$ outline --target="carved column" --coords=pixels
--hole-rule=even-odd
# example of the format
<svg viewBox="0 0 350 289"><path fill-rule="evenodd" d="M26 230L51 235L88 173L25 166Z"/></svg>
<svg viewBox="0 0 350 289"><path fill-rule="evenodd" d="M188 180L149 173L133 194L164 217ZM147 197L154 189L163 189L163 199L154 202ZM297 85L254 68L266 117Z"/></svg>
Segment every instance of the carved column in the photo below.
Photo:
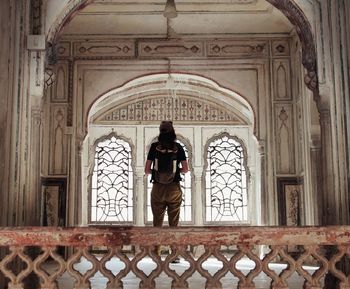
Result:
<svg viewBox="0 0 350 289"><path fill-rule="evenodd" d="M199 226L203 225L204 212L203 211L204 198L203 193L204 189L202 177L203 173L203 167L195 167L193 168L194 180L194 188L193 192L194 194L193 199L193 203L192 207L194 211L193 213L194 219L194 224L195 226Z"/></svg>
<svg viewBox="0 0 350 289"><path fill-rule="evenodd" d="M83 142L84 136L80 135L79 134L76 138L76 144L75 165L75 190L70 194L74 198L72 199L74 206L70 207L74 213L73 212L74 220L74 225L81 225L82 221L82 216L81 212L82 204L82 162L83 146Z"/></svg>
<svg viewBox="0 0 350 289"><path fill-rule="evenodd" d="M28 164L27 168L28 182L29 186L25 196L25 225L40 225L40 204L41 190L40 186L41 166L41 113L42 101L44 93L44 77L45 71L44 67L45 51L45 35L27 35L27 48L30 52L29 65L30 69L29 88L29 97L31 114L28 129L29 133L28 138L29 145L28 150Z"/></svg>
<svg viewBox="0 0 350 289"><path fill-rule="evenodd" d="M28 190L26 196L26 207L25 211L26 225L35 226L40 225L41 191L41 183L40 179L41 175L41 133L41 109L36 107L31 110L31 120L30 141L29 162L28 171L29 185Z"/></svg>
<svg viewBox="0 0 350 289"><path fill-rule="evenodd" d="M135 172L135 194L133 203L134 203L135 222L136 226L144 226L144 217L145 191L144 184L145 182L144 167L138 166L140 167L136 167Z"/></svg>
<svg viewBox="0 0 350 289"><path fill-rule="evenodd" d="M265 145L265 141L259 141L259 145L258 149L260 162L260 182L261 202L261 219L260 224L263 225L269 224L268 223L269 218L268 213L269 209L268 211L269 206L268 201L266 190L266 184L265 180L266 180L265 172L267 171L265 165L266 167L266 158Z"/></svg>
<svg viewBox="0 0 350 289"><path fill-rule="evenodd" d="M321 151L320 140L313 140L313 141L310 148L310 156L311 162L310 166L311 170L311 179L312 185L311 183L312 191L312 201L314 209L314 224L317 225L321 224L322 220L320 218L321 210L318 210L322 207L322 203L320 201L319 195L321 194L322 186L321 168L322 166Z"/></svg>
<svg viewBox="0 0 350 289"><path fill-rule="evenodd" d="M336 201L336 193L334 189L333 160L332 141L331 121L330 114L330 110L325 108L320 110L321 141L321 148L322 170L322 185L323 189L322 196L322 206L320 211L321 217L322 225L332 225L337 224L338 217Z"/></svg>

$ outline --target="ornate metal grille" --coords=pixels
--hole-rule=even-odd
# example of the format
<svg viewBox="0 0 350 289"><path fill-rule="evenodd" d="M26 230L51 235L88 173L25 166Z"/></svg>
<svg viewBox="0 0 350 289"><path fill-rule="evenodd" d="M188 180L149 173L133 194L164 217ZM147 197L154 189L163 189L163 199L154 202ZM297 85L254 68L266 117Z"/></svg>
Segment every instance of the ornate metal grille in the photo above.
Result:
<svg viewBox="0 0 350 289"><path fill-rule="evenodd" d="M92 179L91 210L91 222L101 222L105 223L116 222L133 222L133 171L131 165L131 150L130 145L126 142L113 136L109 139L101 142L96 146L95 155L95 164Z"/></svg>
<svg viewBox="0 0 350 289"><path fill-rule="evenodd" d="M206 221L211 222L233 221L240 222L248 220L247 211L247 178L244 163L244 150L241 144L237 141L226 136L209 143L207 154L207 166L205 182L206 184Z"/></svg>
<svg viewBox="0 0 350 289"><path fill-rule="evenodd" d="M180 184L183 194L182 199L182 203L180 209L180 222L192 222L192 205L191 182L191 170L189 172L182 176L182 180ZM152 223L153 217L150 202L150 197L152 185L150 181L152 176L148 176L147 181L147 221ZM181 141L177 140L177 142L183 147L187 160L189 157L189 153L187 147ZM165 214L164 221L167 222L168 218L167 214Z"/></svg>

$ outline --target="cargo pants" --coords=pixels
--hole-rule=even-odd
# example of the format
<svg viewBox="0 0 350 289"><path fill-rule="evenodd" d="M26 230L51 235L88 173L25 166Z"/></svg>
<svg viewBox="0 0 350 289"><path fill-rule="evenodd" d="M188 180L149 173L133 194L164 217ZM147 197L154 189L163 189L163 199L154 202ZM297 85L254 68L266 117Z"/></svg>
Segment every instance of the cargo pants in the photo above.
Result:
<svg viewBox="0 0 350 289"><path fill-rule="evenodd" d="M153 183L151 194L151 207L153 215L153 226L158 227L162 227L165 213L167 209L169 226L174 227L178 225L180 214L180 208L182 200L182 193L180 185L177 181L172 183L168 184Z"/></svg>

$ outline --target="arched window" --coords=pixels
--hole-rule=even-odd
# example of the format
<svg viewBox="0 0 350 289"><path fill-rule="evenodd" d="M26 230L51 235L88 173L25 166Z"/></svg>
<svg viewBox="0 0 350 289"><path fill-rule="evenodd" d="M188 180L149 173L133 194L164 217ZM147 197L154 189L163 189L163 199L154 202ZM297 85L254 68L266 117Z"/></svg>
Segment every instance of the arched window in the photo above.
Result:
<svg viewBox="0 0 350 289"><path fill-rule="evenodd" d="M121 222L133 222L133 172L131 164L131 148L128 142L113 136L112 137L97 144L95 150L95 158L93 174L92 173L91 209L90 222L112 223Z"/></svg>
<svg viewBox="0 0 350 289"><path fill-rule="evenodd" d="M182 203L180 209L180 223L188 223L192 222L192 204L191 181L192 179L190 170L187 174L181 175L182 179L180 182L181 189L183 194L182 199ZM152 186L150 182L152 176L148 176L147 183L147 222L152 222L153 218L150 201L150 197ZM189 151L186 145L180 140L176 140L183 148L185 152L186 158L189 159ZM164 223L166 223L168 219L167 214L165 214Z"/></svg>
<svg viewBox="0 0 350 289"><path fill-rule="evenodd" d="M248 221L247 190L247 176L245 164L246 161L244 148L241 143L234 138L225 135L209 143L207 150L207 165L205 178L206 194L206 222L223 222L227 221L234 222L244 222Z"/></svg>

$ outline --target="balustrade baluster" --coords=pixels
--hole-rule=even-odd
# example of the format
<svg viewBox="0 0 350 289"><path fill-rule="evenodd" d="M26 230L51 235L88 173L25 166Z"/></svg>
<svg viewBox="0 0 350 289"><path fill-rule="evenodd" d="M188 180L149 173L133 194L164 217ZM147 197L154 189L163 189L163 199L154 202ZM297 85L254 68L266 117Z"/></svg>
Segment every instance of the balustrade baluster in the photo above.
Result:
<svg viewBox="0 0 350 289"><path fill-rule="evenodd" d="M255 289L258 276L264 273L271 279L270 289L289 289L290 280L298 274L304 289L317 289L326 288L326 277L333 276L335 287L338 282L340 289L350 289L350 276L346 266L350 258L350 226L328 227L289 228L229 227L156 228L126 227L97 229L73 228L62 229L29 228L31 229L0 228L0 246L9 250L0 261L0 271L8 280L7 289L28 289L27 285L37 286L29 282L33 272L40 281L40 289L93 289L91 282L98 271L103 275L106 289L129 289L127 274L132 273L140 280L139 289L156 289L157 280L163 272L172 279L171 289L191 289L189 279L197 272L204 280L206 289L222 289L224 282L231 280L227 274L232 274L232 288L243 289ZM171 244L171 253L163 259L155 253L155 244ZM107 246L108 250L100 259L89 251L92 246ZM197 259L187 250L188 246L200 245L205 249ZM66 260L56 252L57 245L73 251L72 255ZM188 266L181 275L179 269L171 263L178 256L185 260L180 266ZM216 258L222 265L214 274L206 263ZM64 272L65 277L74 280L73 288L60 288ZM146 274L142 267L146 258L151 260L155 265L151 272ZM223 246L233 246L237 249L231 257L226 257L221 250ZM133 257L122 250L124 245L140 247ZM261 257L255 252L263 245L269 246L270 251ZM252 261L247 269L242 269L239 264L246 259ZM30 254L30 250L41 247L41 253L37 255ZM276 262L285 264L277 270ZM85 268L83 273L81 263L82 259ZM90 267L86 268L87 263Z"/></svg>

